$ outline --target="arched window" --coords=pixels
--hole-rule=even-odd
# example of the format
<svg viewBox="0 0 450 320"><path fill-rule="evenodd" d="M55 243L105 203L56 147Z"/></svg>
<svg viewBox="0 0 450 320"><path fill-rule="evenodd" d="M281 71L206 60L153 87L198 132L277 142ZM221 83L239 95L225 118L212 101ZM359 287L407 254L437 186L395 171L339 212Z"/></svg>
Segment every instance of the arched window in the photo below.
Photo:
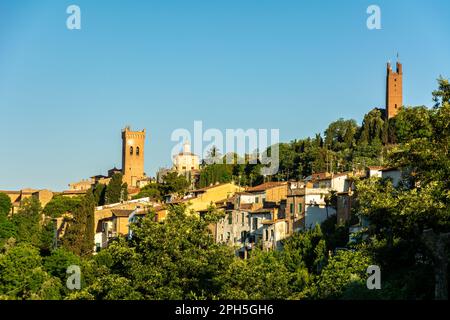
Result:
<svg viewBox="0 0 450 320"><path fill-rule="evenodd" d="M130 150L130 155L133 155L133 148L131 145Z"/></svg>
<svg viewBox="0 0 450 320"><path fill-rule="evenodd" d="M140 148L138 147L136 147L136 155L139 156L140 154Z"/></svg>

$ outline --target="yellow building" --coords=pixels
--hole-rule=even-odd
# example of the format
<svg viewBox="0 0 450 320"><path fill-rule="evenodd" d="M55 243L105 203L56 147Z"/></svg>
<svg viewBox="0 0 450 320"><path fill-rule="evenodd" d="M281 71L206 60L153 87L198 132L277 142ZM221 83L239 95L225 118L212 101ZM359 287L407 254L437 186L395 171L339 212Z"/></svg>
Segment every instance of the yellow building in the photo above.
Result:
<svg viewBox="0 0 450 320"><path fill-rule="evenodd" d="M243 188L238 186L233 183L225 183L211 186L204 188L191 191L189 195L181 200L169 203L174 205L183 203L187 205L188 210L193 210L196 212L206 211L210 205L214 204L218 202L223 201L230 198L235 194L244 190ZM165 219L168 210L167 205L165 205L158 208L155 208L157 215L159 221Z"/></svg>
<svg viewBox="0 0 450 320"><path fill-rule="evenodd" d="M122 130L122 164L123 182L128 184L129 187L138 187L138 181L146 178L144 171L144 151L146 134L146 130L138 131L131 131L130 127L126 127L126 128Z"/></svg>
<svg viewBox="0 0 450 320"><path fill-rule="evenodd" d="M12 213L15 213L20 207L21 203L24 199L33 197L39 200L39 201L44 208L48 202L50 202L54 195L52 191L49 190L24 189L17 191L0 191L0 193L4 193L10 197L12 205Z"/></svg>
<svg viewBox="0 0 450 320"><path fill-rule="evenodd" d="M287 182L268 182L257 186L249 188L246 191L247 193L255 195L260 195L261 200L268 202L278 202L287 199Z"/></svg>

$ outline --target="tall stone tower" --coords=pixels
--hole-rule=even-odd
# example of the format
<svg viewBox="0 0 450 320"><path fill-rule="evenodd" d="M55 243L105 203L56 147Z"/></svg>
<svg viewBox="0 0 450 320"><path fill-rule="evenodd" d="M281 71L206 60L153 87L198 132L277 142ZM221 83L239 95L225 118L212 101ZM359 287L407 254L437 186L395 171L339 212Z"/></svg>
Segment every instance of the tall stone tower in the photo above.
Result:
<svg viewBox="0 0 450 320"><path fill-rule="evenodd" d="M146 130L138 131L131 131L130 127L126 127L126 128L122 130L122 164L123 182L127 182L128 186L135 187L137 186L137 181L145 177L144 172L144 153Z"/></svg>
<svg viewBox="0 0 450 320"><path fill-rule="evenodd" d="M393 118L397 115L401 108L403 104L402 79L403 74L402 71L402 65L399 61L396 64L396 72L393 71L389 62L387 65L387 81L386 86L387 84L386 95L386 115L387 119Z"/></svg>

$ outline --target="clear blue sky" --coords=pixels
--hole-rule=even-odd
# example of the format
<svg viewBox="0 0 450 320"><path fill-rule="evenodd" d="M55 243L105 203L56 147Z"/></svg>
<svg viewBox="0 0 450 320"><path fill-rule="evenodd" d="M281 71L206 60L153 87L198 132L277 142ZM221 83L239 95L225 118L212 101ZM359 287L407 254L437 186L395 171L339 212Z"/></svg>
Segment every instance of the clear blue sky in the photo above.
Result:
<svg viewBox="0 0 450 320"><path fill-rule="evenodd" d="M68 183L97 174L105 174L108 168L121 166L121 128L128 124L135 129L147 128L149 135L146 147L146 173L153 176L158 167L170 165L170 152L175 144L169 138L175 128L192 129L194 120L203 120L205 128L279 128L282 142L324 131L328 123L341 117L355 119L360 123L364 114L374 107L384 107L385 64L388 59L395 60L397 50L404 65L404 102L408 105L431 105L431 93L440 74L450 78L450 1L408 0L367 1L359 0L332 1L270 0L198 0L108 1L0 0L0 189L39 188L66 189ZM70 32L66 27L66 8L72 4L80 5L82 13L82 30ZM372 4L380 5L382 12L382 30L368 30L366 8Z"/></svg>

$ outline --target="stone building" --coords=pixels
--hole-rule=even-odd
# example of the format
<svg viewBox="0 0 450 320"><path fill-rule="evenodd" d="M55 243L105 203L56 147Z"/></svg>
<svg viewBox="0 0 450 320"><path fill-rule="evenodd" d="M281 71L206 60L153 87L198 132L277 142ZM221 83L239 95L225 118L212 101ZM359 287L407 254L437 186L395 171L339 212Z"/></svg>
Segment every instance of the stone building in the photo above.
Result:
<svg viewBox="0 0 450 320"><path fill-rule="evenodd" d="M122 164L123 182L128 184L129 187L138 187L138 180L145 180L146 176L144 172L144 150L145 146L146 130L138 131L131 131L130 127L126 127L126 128L122 130Z"/></svg>
<svg viewBox="0 0 450 320"><path fill-rule="evenodd" d="M4 193L10 198L12 205L11 212L12 214L16 213L19 209L23 200L27 199L32 197L38 199L42 207L45 207L46 204L51 201L54 195L52 191L44 189L43 190L29 189L23 189L18 191L4 191L0 190L0 193Z"/></svg>
<svg viewBox="0 0 450 320"><path fill-rule="evenodd" d="M389 119L395 117L401 109L403 104L403 95L402 80L403 78L402 65L399 61L396 64L396 72L393 71L390 63L387 64L387 70L386 93L386 118Z"/></svg>

